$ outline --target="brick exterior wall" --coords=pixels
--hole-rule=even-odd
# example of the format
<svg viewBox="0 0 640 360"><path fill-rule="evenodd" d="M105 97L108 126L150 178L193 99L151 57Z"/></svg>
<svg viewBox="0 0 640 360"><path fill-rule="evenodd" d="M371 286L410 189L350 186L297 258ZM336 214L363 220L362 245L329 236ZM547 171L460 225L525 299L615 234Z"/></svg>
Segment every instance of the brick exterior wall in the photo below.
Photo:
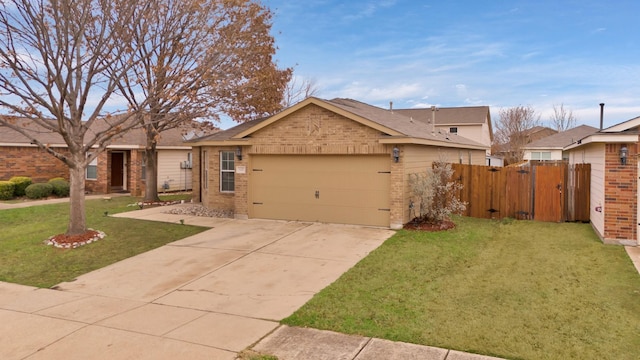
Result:
<svg viewBox="0 0 640 360"><path fill-rule="evenodd" d="M605 191L604 218L604 242L609 243L618 243L621 241L637 241L637 183L638 175L637 171L638 151L638 144L605 144L605 164L604 185ZM629 153L626 165L621 165L619 153L622 146L626 146Z"/></svg>
<svg viewBox="0 0 640 360"><path fill-rule="evenodd" d="M85 179L85 191L89 193L97 193L101 194L108 193L109 189L108 185L110 180L110 165L108 161L108 156L107 152L102 152L104 153L99 154L97 160L97 179Z"/></svg>
<svg viewBox="0 0 640 360"><path fill-rule="evenodd" d="M50 178L61 177L69 181L69 174L68 167L62 162L45 151L35 147L21 147L14 146L10 147L0 147L0 180L8 180L12 177L17 176L23 176L30 177L34 183L40 183L47 182Z"/></svg>
<svg viewBox="0 0 640 360"><path fill-rule="evenodd" d="M0 147L0 180L7 180L15 176L26 176L31 178L34 183L43 183L54 177L61 177L69 181L69 169L64 163L48 153L36 147L24 146L12 146L10 147ZM97 159L97 180L85 179L85 190L89 193L105 194L110 192L111 174L110 150L100 154ZM143 152L138 150L127 151L127 188L133 196L140 196L144 195L145 185L141 177Z"/></svg>
<svg viewBox="0 0 640 360"><path fill-rule="evenodd" d="M247 192L246 187L238 187L242 181L236 173L235 178L235 192L220 192L220 153L223 151L231 151L235 152L236 146L231 147L206 147L202 150L207 150L209 163L208 170L208 190L209 196L205 196L202 200L203 205L210 208L234 211L235 214L247 215L238 211L243 207L236 208L236 204L244 198L245 203L244 208L248 207L246 204ZM236 159L234 165L237 167L241 162ZM243 162L248 161L243 156ZM244 195L239 192L244 190ZM194 170L195 168L195 157L194 159ZM199 164L197 170L199 171L200 166ZM244 183L248 182L245 178ZM198 152L197 149L194 153Z"/></svg>
<svg viewBox="0 0 640 360"><path fill-rule="evenodd" d="M390 153L390 146L377 143L381 135L379 131L312 104L264 128L259 130L252 134L252 146L248 154L385 154Z"/></svg>

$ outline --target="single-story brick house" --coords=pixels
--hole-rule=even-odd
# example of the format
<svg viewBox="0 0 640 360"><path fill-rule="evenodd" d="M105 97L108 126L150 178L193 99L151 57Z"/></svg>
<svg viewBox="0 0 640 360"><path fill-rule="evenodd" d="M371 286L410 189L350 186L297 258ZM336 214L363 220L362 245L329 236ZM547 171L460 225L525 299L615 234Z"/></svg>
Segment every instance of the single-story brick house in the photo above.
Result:
<svg viewBox="0 0 640 360"><path fill-rule="evenodd" d="M111 145L86 169L86 190L91 193L130 192L134 197L144 194L145 172L143 159L144 153L145 135L142 130L136 129L128 132L121 137L114 139ZM33 182L45 182L54 177L70 178L67 166L59 160L32 144L30 139L0 124L0 180L7 180L14 176L27 176L32 178ZM185 139L180 129L173 129L162 133L157 149L158 153L158 191L191 190L192 186L191 163L191 146L184 143ZM37 126L25 119L19 119L22 123L23 128L33 129L33 136L51 147L65 149L66 145L59 134L46 131L39 131Z"/></svg>
<svg viewBox="0 0 640 360"><path fill-rule="evenodd" d="M325 100L311 97L273 116L244 123L224 131L189 141L193 147L194 199L203 203L207 207L232 210L237 218L258 218L356 224L400 228L410 220L408 174L423 172L438 160L483 165L488 146L461 136L438 130L433 126L390 109L384 109L349 99Z"/></svg>
<svg viewBox="0 0 640 360"><path fill-rule="evenodd" d="M639 217L638 210L638 145L640 130L640 117L635 118L596 132L585 137L564 148L570 164L591 163L590 216L591 224L602 241L606 243L638 246L638 238Z"/></svg>

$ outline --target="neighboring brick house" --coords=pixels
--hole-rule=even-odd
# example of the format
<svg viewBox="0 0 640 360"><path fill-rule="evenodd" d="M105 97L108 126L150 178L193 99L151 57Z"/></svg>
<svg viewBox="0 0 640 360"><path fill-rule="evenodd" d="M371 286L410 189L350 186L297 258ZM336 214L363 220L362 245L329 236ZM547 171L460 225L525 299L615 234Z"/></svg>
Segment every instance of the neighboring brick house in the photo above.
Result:
<svg viewBox="0 0 640 360"><path fill-rule="evenodd" d="M241 124L225 131L190 141L194 149L194 199L211 208L232 210L237 218L261 218L354 224L400 228L411 219L409 174L423 172L438 160L483 165L489 146L460 136L441 131L394 110L387 110L349 99L324 100L311 97L273 116Z"/></svg>
<svg viewBox="0 0 640 360"><path fill-rule="evenodd" d="M569 164L587 163L591 164L590 217L592 226L603 242L608 243L636 246L640 244L638 240L639 215L638 210L638 158L639 150L638 146L640 130L640 116L586 136L565 147L564 152L568 154Z"/></svg>
<svg viewBox="0 0 640 360"><path fill-rule="evenodd" d="M95 161L86 168L86 191L92 193L130 192L134 197L144 194L145 174L143 163L145 136L142 130L133 130L114 140L105 152L101 153ZM30 139L4 126L0 126L0 180L7 180L14 176L27 176L32 178L33 182L45 182L54 177L69 179L69 171L65 164L32 143ZM185 145L181 130L173 129L162 133L158 146L158 191L191 190L192 185L191 166L191 146ZM56 148L65 149L66 145L58 134L39 130L35 125L24 119L20 119L22 127L33 129L33 135L42 142Z"/></svg>

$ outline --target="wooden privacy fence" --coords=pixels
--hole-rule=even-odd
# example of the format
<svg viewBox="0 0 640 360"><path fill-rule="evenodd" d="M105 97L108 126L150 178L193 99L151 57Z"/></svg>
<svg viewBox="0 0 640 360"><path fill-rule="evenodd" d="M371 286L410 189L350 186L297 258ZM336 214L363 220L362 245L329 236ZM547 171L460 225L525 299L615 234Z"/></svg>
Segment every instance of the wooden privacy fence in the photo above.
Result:
<svg viewBox="0 0 640 360"><path fill-rule="evenodd" d="M574 221L589 222L590 164L578 164L572 165L562 162L556 163L530 163L516 167L497 167L459 164L451 164L454 171L452 178L463 185L459 195L461 200L468 204L464 216L482 218L494 218L499 219L507 217L518 219L528 219L551 222Z"/></svg>

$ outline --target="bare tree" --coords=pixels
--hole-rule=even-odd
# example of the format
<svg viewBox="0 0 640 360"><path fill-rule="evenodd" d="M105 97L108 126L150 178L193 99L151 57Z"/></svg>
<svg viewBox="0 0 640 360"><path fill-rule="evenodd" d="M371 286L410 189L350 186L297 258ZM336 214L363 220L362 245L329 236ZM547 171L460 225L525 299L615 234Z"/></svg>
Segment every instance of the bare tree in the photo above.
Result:
<svg viewBox="0 0 640 360"><path fill-rule="evenodd" d="M255 1L203 0L158 0L147 10L145 20L130 28L130 32L135 34L132 45L139 60L132 69L132 75L121 83L120 90L131 106L142 114L139 119L147 135L145 150L146 180L145 201L157 201L157 144L164 131L174 128L189 126L198 127L200 123L192 120L205 118L216 122L223 113L238 121L245 121L253 118L272 114L280 110L283 93L291 75L291 69L278 69L272 57L275 52L274 38L270 34L272 12Z"/></svg>
<svg viewBox="0 0 640 360"><path fill-rule="evenodd" d="M530 106L524 106L520 105L512 108L504 108L499 111L499 118L495 124L494 141L494 149L505 154L508 163L513 163L522 161L524 153L522 147L528 143L527 131L540 124L540 115L537 115L535 110Z"/></svg>
<svg viewBox="0 0 640 360"><path fill-rule="evenodd" d="M119 30L132 23L135 13L143 6L142 1L134 2L123 0L7 0L0 3L0 111L6 116L0 116L0 123L30 138L32 142L66 164L70 172L70 217L67 234L75 235L87 232L84 202L85 176L86 166L107 146L109 141L127 128L131 112L123 112L117 116L104 111L107 102L130 67L130 38ZM15 118L27 119L38 129L59 134L66 144L66 149L61 150L42 143L32 129L16 125Z"/></svg>
<svg viewBox="0 0 640 360"><path fill-rule="evenodd" d="M291 106L309 97L314 96L319 92L315 79L304 78L300 78L293 76L287 85L283 99L282 105L286 108Z"/></svg>
<svg viewBox="0 0 640 360"><path fill-rule="evenodd" d="M577 120L572 111L564 108L563 104L558 105L553 105L553 113L550 118L551 125L559 132L565 131L572 128L576 126Z"/></svg>

